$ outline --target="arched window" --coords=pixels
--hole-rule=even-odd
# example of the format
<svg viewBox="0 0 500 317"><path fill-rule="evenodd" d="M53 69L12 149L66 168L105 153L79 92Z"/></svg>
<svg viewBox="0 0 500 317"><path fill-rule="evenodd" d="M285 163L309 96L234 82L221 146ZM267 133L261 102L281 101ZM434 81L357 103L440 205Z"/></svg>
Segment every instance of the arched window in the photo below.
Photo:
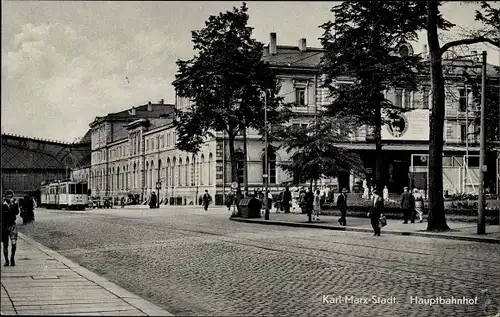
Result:
<svg viewBox="0 0 500 317"><path fill-rule="evenodd" d="M164 180L163 182L161 178L161 174L162 162L160 158L158 161L158 162L157 180L162 182L162 188L164 185Z"/></svg>
<svg viewBox="0 0 500 317"><path fill-rule="evenodd" d="M174 186L174 188L177 184L176 166L177 162L176 163L176 158L174 157L172 162L171 173L172 186Z"/></svg>
<svg viewBox="0 0 500 317"><path fill-rule="evenodd" d="M116 172L116 185L115 187L117 191L120 187L120 167L117 167Z"/></svg>
<svg viewBox="0 0 500 317"><path fill-rule="evenodd" d="M192 173L191 185L194 186L196 185L196 156L193 155L192 160L192 167L191 165Z"/></svg>
<svg viewBox="0 0 500 317"><path fill-rule="evenodd" d="M153 190L155 188L154 179L154 172L153 174L154 167L154 163L152 160L150 163L150 184L149 184L151 189Z"/></svg>
<svg viewBox="0 0 500 317"><path fill-rule="evenodd" d="M212 153L209 154L208 165L208 181L209 185L212 185L213 179L213 169L212 171L213 165L213 157Z"/></svg>
<svg viewBox="0 0 500 317"><path fill-rule="evenodd" d="M186 157L185 172L186 177L185 181L185 185L187 186L191 185L190 174L190 168L189 161L189 157Z"/></svg>
<svg viewBox="0 0 500 317"><path fill-rule="evenodd" d="M237 167L238 182L241 184L244 182L244 155L243 151L239 150L238 149L235 153L235 159Z"/></svg>
<svg viewBox="0 0 500 317"><path fill-rule="evenodd" d="M148 188L149 182L149 162L146 162L145 171L144 170L145 183L145 187Z"/></svg>
<svg viewBox="0 0 500 317"><path fill-rule="evenodd" d="M167 187L171 185L170 172L170 164L171 166L170 158L167 158L167 161L165 171L165 186Z"/></svg>
<svg viewBox="0 0 500 317"><path fill-rule="evenodd" d="M183 186L184 184L183 167L183 163L182 158L179 158L178 169L178 184L179 186Z"/></svg>
<svg viewBox="0 0 500 317"><path fill-rule="evenodd" d="M202 154L200 158L199 168L200 184L200 185L204 185L204 155Z"/></svg>
<svg viewBox="0 0 500 317"><path fill-rule="evenodd" d="M133 189L137 188L136 179L136 177L137 167L135 162L133 165L132 183L132 185Z"/></svg>
<svg viewBox="0 0 500 317"><path fill-rule="evenodd" d="M268 149L268 156L269 176L268 174L270 184L276 184L277 178L276 159L276 155L274 150L270 147ZM262 157L263 176L266 173L265 162L265 153ZM263 177L263 183L265 182L265 178Z"/></svg>

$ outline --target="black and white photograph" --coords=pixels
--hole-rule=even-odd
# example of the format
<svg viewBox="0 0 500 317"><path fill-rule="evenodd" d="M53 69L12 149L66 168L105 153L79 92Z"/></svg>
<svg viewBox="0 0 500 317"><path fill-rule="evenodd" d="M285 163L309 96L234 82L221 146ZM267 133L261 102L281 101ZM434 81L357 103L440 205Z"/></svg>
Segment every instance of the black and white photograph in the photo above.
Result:
<svg viewBox="0 0 500 317"><path fill-rule="evenodd" d="M41 1L3 0L1 16L1 187L2 199L1 315L70 316L205 316L500 317L500 1Z"/></svg>

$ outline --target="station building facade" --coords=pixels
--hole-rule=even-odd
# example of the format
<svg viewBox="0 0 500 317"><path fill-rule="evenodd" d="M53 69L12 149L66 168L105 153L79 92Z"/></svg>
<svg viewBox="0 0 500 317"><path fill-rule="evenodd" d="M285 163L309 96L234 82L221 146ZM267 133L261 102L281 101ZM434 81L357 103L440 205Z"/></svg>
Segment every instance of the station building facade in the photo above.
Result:
<svg viewBox="0 0 500 317"><path fill-rule="evenodd" d="M223 132L214 132L212 137L208 137L197 154L187 153L175 148L176 134L173 122L174 108L185 109L189 106L189 101L176 95L175 104L151 103L98 118L90 124L92 132L92 162L86 173L82 171L74 171L88 178L93 196L121 197L127 195L135 195L145 202L155 190L162 204L197 204L206 189L218 204L222 203L224 193L228 192L231 182L231 169L227 139ZM386 98L405 110L398 119L387 123L382 130L384 161L384 182L391 192L400 192L404 186L414 186L425 189L427 185L427 157L429 146L430 86L427 78L423 78L420 91L408 91L396 89L386 92ZM478 185L478 165L479 145L478 138L471 133L477 128L470 123L477 112L470 90L457 75L467 66L458 61L445 61L451 69L455 69L447 82L446 93L446 117L444 159L444 189L450 193L475 191ZM321 49L307 47L305 38L300 40L297 46L277 45L276 34L272 32L263 57L276 70L285 103L294 103L293 109L295 116L287 124L298 126L307 125L329 101L327 88L322 87L322 76L317 69L323 53ZM364 160L367 171L366 175L341 174L338 178L324 179L319 185L332 185L334 189L345 188L352 190L365 179L373 179L375 145L372 141L372 128L363 126L352 134L348 142L342 142L337 145L358 152ZM256 131L249 129L247 133L247 155L249 192L264 186L264 144ZM275 193L282 190L282 184L293 179L279 165L289 162L290 154L273 143L274 149L269 156L269 189ZM239 135L235 142L239 182L243 184L244 167L243 136ZM494 173L488 173L487 182L498 188L498 159L492 151L488 156L488 168ZM495 69L488 69L488 77L499 82ZM350 80L339 78L339 82Z"/></svg>

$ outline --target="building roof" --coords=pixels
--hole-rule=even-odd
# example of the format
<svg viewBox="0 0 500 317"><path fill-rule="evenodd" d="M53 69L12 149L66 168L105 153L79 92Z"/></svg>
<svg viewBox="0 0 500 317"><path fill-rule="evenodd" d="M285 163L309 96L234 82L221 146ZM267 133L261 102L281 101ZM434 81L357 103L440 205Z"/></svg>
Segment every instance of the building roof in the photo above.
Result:
<svg viewBox="0 0 500 317"><path fill-rule="evenodd" d="M277 53L274 55L269 54L269 46L266 47L263 53L263 60L268 62L272 66L285 67L302 68L306 68L313 69L318 67L320 62L323 55L324 50L320 48L307 47L305 51L300 51L298 46L294 46L276 45Z"/></svg>
<svg viewBox="0 0 500 317"><path fill-rule="evenodd" d="M116 120L125 121L134 121L138 119L145 118L156 118L165 117L174 112L175 108L175 104L165 104L160 102L156 104L151 104L151 112L148 109L149 104L142 105L114 113L111 113L103 117L97 117L90 125L91 127L97 123L105 121L112 121Z"/></svg>

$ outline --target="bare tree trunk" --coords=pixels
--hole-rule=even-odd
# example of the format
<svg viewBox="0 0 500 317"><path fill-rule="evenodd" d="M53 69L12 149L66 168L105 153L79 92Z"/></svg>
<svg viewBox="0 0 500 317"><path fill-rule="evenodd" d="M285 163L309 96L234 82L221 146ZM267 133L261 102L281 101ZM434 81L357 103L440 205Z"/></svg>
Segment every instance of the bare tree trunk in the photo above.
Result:
<svg viewBox="0 0 500 317"><path fill-rule="evenodd" d="M431 83L432 109L430 121L429 163L429 205L428 224L427 231L449 231L450 229L446 222L444 206L442 165L443 160L444 132L445 108L445 82L443 74L441 54L440 46L438 36L437 18L439 13L438 2L434 1L428 1L428 8L427 35L431 68Z"/></svg>

